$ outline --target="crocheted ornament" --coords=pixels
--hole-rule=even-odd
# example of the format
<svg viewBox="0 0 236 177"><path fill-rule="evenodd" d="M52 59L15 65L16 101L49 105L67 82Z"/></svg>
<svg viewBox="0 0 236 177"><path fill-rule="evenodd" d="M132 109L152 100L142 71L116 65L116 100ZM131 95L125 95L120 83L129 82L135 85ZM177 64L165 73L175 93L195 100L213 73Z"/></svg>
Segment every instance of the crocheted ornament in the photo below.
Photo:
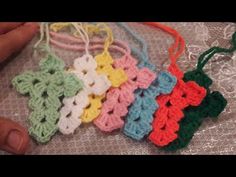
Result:
<svg viewBox="0 0 236 177"><path fill-rule="evenodd" d="M148 69L149 68L144 67L140 69L136 66L138 62L131 56L129 51L125 56L120 59L115 60L114 66L124 69L128 77L128 82L124 83L118 88L111 88L107 93L106 100L103 104L101 113L96 120L95 118L94 124L101 130L105 132L111 132L115 130L123 127L124 123L123 117L127 116L129 106L135 99L134 91L139 88L148 88L151 83L152 83L156 76L153 72ZM127 46L126 44L123 45Z"/></svg>
<svg viewBox="0 0 236 177"><path fill-rule="evenodd" d="M134 139L139 140L140 140L150 133L152 131L152 127L153 115L158 108L159 106L156 102L155 100L156 96L163 94L167 94L171 92L176 82L176 79L172 75L167 72L160 72L158 76L152 84L145 90L140 90L136 92L136 97L135 101L130 108L129 111L128 115L126 119L127 121L124 127L124 133L128 136Z"/></svg>
<svg viewBox="0 0 236 177"><path fill-rule="evenodd" d="M163 94L167 94L171 93L171 92L174 87L176 83L176 78L169 73L170 72L161 71L159 74L147 89L138 89L134 92L135 94L135 100L129 108L129 110L123 130L124 134L133 139L138 140L142 139L151 132L152 128L153 115L158 108L159 105L157 104L155 99L158 95ZM123 23L118 23L118 25L122 27L133 37L141 44L142 48L142 53L136 48L132 48L132 51L141 61L137 67L141 68L145 66L155 73L155 65L151 64L149 60L147 49L147 45L143 39L135 33L127 26Z"/></svg>
<svg viewBox="0 0 236 177"><path fill-rule="evenodd" d="M104 46L104 50L102 53L95 56L95 59L97 63L97 72L100 74L106 74L112 84L112 87L119 87L122 83L126 82L128 78L127 77L125 73L122 69L116 68L113 67L114 60L110 54L108 50L109 46L113 43L113 35L112 31L105 23L91 24L86 24L86 23L82 25L85 32L92 36L100 33L105 32L107 36L105 40ZM72 26L71 25L71 23L54 23L50 25L50 29L56 32L66 27ZM75 33L74 31L74 36L79 37L81 37L81 33L80 35L77 30ZM76 42L73 38L69 38L72 40Z"/></svg>
<svg viewBox="0 0 236 177"><path fill-rule="evenodd" d="M90 103L89 104L84 110L83 114L81 117L81 119L82 121L87 123L91 121L99 115L103 100L105 97L105 95L100 96L96 95L91 95L93 96L89 96ZM78 39L71 36L59 34L60 33L55 33L51 32L50 34L55 37L58 38L68 41L75 43L80 43L82 42ZM69 45L63 44L59 42L52 39L50 39L51 42L59 47L66 49L73 50L85 50L83 49L85 48L74 45ZM98 46L89 46L89 50L103 49L105 48L100 45ZM128 77L127 76L122 74L118 75L117 73L116 77L119 78L116 80L125 80L123 79ZM109 49L110 51L110 49L118 51L122 49L120 48L115 46L111 46ZM97 40L93 41L90 42L94 43L102 43L104 42L100 40ZM115 70L119 70L119 68L115 68ZM122 48L123 52L121 53L125 53L123 49ZM116 43L120 43L118 42L116 41Z"/></svg>
<svg viewBox="0 0 236 177"><path fill-rule="evenodd" d="M121 59L122 60L117 60L114 62L114 66L118 68L121 68L125 70L129 70L127 74L131 83L132 80L130 79L134 79L137 84L133 86L129 86L128 84L124 84L118 89L114 88L110 89L107 95L106 100L103 106L101 114L94 122L99 128L105 131L111 131L117 127L118 127L122 126L123 120L121 120L121 116L123 116L126 114L125 112L130 103L132 102L133 98L131 97L133 92L138 86L138 85L142 86L142 84L146 84L146 82L142 83L141 78L143 75L144 77L146 72L147 81L151 79L153 74L148 71L142 70L139 74L136 67L136 62L131 61L134 59L129 59L131 58L126 56ZM108 114L105 110L106 108L109 113L113 112L116 102L118 102L117 105L119 105L117 111L116 109L114 115L117 117L111 119L113 122L113 119L118 122L113 125L111 124L108 125L109 126L111 127L106 127L107 125L104 125L103 114ZM102 69L105 71L110 71L109 67L104 66L108 63L109 65L113 64L108 60L104 60L104 58L100 56L104 56L104 52L103 54L99 56L96 61L100 61L102 64L100 69ZM108 101L112 98L116 98L116 100L114 101L109 109L107 109L108 105L110 102ZM125 95L126 93L129 97L125 100L122 96ZM105 49L108 50L108 49L109 44ZM124 111L121 109L125 108L125 110ZM132 66L127 66L130 64ZM145 77L142 79L146 79ZM120 115L116 114L119 113ZM112 117L114 117L113 114ZM105 124L107 124L106 121ZM127 89L126 91L124 90ZM113 90L115 91L110 91ZM117 93L114 92L116 91Z"/></svg>
<svg viewBox="0 0 236 177"><path fill-rule="evenodd" d="M29 107L33 110L29 117L30 126L29 131L30 135L35 138L35 140L41 143L45 143L48 142L58 129L57 124L59 118L59 114L58 110L61 108L61 103L60 99L63 97L71 97L75 95L82 87L82 82L73 74L66 73L64 70L64 62L55 56L49 53L47 58L41 60L39 64L40 70L36 72L30 71L24 73L15 77L12 81L13 85L19 93L30 96Z"/></svg>
<svg viewBox="0 0 236 177"><path fill-rule="evenodd" d="M75 74L79 78L83 81L84 85L83 90L73 97L69 98L65 98L63 101L64 106L62 108L60 112L61 114L58 124L59 129L61 133L66 134L72 134L81 123L81 117L84 111L84 109L89 107L92 114L87 114L83 121L86 122L90 122L90 119L97 114L95 111L91 110L91 108L95 108L90 105L98 103L90 102L90 97L95 97L95 95L101 96L106 93L106 91L110 88L111 84L106 75L96 73L97 63L93 57L93 56L89 54L88 48L89 44L89 39L86 33L82 27L78 25L73 23L75 27L81 34L83 38L86 45L85 49L86 53L82 56L74 60L73 70L68 71Z"/></svg>
<svg viewBox="0 0 236 177"><path fill-rule="evenodd" d="M95 58L97 65L96 71L100 74L105 74L108 78L110 80L112 88L113 87L119 87L122 83L126 82L128 78L123 70L119 68L114 68L113 63L114 61L108 50L109 46L113 43L113 35L111 30L107 25L103 23L100 23L96 25L90 25L86 24L82 25L83 29L87 30L85 32L89 33L90 35L94 35L93 33L105 32L107 36L105 40L104 47L104 49L102 53L95 56ZM80 118L84 123L88 123L93 121L100 113L100 112L102 101L105 96L106 95L100 96L102 95L91 95L93 96L89 96L89 105L86 106L82 115ZM63 28L63 27L67 27L71 25L71 23L55 23L50 26L52 30L53 29L57 31ZM70 37L66 36L67 39L72 42L78 42L78 40ZM73 34L77 37L81 37L81 33L79 35L78 30Z"/></svg>
<svg viewBox="0 0 236 177"><path fill-rule="evenodd" d="M179 122L184 116L183 110L189 106L198 106L206 95L206 90L195 82L191 81L186 82L182 81L183 75L182 71L178 68L176 64L176 60L183 51L185 44L183 38L174 30L164 25L157 23L149 22L144 23L153 26L159 28L167 32L172 35L176 38L174 45L169 50L170 57L172 62L168 69L170 73L177 77L177 83L173 90L170 94L158 96L156 100L159 105L159 109L155 113L155 117L152 126L153 126L153 130L149 136L149 138L155 145L160 146L165 146L176 139L177 139L177 133L179 129ZM174 50L179 48L181 49L174 54Z"/></svg>
<svg viewBox="0 0 236 177"><path fill-rule="evenodd" d="M95 25L90 24L89 26L88 24L84 27L91 30L92 32L96 34L100 32L104 32L107 34L107 38L105 39L104 50L101 54L98 54L95 58L98 64L97 71L99 73L106 74L111 82L113 87L117 88L118 87L122 84L126 82L128 79L127 75L126 74L123 69L117 68L113 68L114 59L112 57L108 50L109 46L113 43L113 36L112 31L106 24L102 23L99 23Z"/></svg>
<svg viewBox="0 0 236 177"><path fill-rule="evenodd" d="M96 70L99 74L105 74L111 82L111 86L115 88L119 87L121 84L125 83L128 79L128 78L124 70L121 68L113 66L114 62L114 60L111 55L108 49L113 42L113 35L111 30L106 24L102 23L98 23L97 25L91 25L86 24L84 27L88 30L89 29L91 34L91 31L96 34L100 32L104 32L108 35L107 36L106 40L105 38L104 49L102 53L95 56L95 60L96 60L98 66ZM103 97L90 97L90 100L91 106L86 109L85 110L81 120L84 122L92 122L94 119L98 117L101 111L102 103L104 98L105 100L105 95L101 96Z"/></svg>
<svg viewBox="0 0 236 177"><path fill-rule="evenodd" d="M63 101L64 106L62 108L60 112L61 114L60 119L58 123L59 129L63 134L69 134L74 133L75 129L81 124L81 116L83 115L85 107L87 109L89 109L87 108L95 103L91 103L90 99L89 98L96 95L101 96L110 88L111 84L107 77L104 75L97 74L96 70L97 64L93 57L90 55L85 54L81 57L76 59L74 62L74 69L69 72L73 73L84 82L84 86L83 90L79 92L76 96L69 98L65 98ZM98 113L92 111L93 115L85 116L89 118L90 118L97 114ZM89 122L90 120L88 119L84 119L84 122Z"/></svg>
<svg viewBox="0 0 236 177"><path fill-rule="evenodd" d="M204 73L203 69L204 65L208 62L208 60L214 56L214 54L223 52L226 53L231 53L236 50L236 33L234 33L232 38L232 42L233 46L229 49L225 49L217 47L214 47L203 53L199 58L197 69L189 72L185 73L184 77L184 81L188 81L192 80L196 82L207 89L207 95L204 99L200 106L196 107L190 107L184 110L184 119L180 123L180 128L178 134L178 138L163 149L170 151L175 151L182 148L186 147L190 142L195 133L199 128L204 120L208 117L213 117L211 118L216 119L219 115L225 108L227 104L227 101L220 92L216 91L211 92L209 88L213 81Z"/></svg>
<svg viewBox="0 0 236 177"><path fill-rule="evenodd" d="M120 41L116 41L113 43L120 45L118 46L123 46L123 48L116 46L110 46L109 50L110 49L115 49L115 51L119 51L124 54L125 54L126 57L127 53L127 50L129 54L130 52L130 51L128 47L121 42ZM51 42L52 42L59 47L61 47L67 49L77 50L81 50L81 47L73 45L74 46L70 45L66 45L54 40L51 40ZM80 41L80 40L72 37L71 36L69 40L68 37L68 36L60 34L53 34L56 35L58 39L59 38L63 39L64 41L66 40L72 42L72 40L74 44L76 42L79 43ZM90 49L94 49L98 48L100 49L104 47L100 45L96 45L98 46L89 46ZM105 101L105 97L99 97L101 98L101 103L103 98ZM101 40L99 41L93 42L96 43L102 42ZM124 60L122 59L116 59L115 62L118 60ZM98 105L97 103L97 106L101 106L100 102ZM114 66L116 68L120 68L115 65ZM91 97L91 99L95 99L93 98ZM73 40L71 39L73 38ZM122 58L124 58L123 56ZM142 84L141 82L140 84Z"/></svg>

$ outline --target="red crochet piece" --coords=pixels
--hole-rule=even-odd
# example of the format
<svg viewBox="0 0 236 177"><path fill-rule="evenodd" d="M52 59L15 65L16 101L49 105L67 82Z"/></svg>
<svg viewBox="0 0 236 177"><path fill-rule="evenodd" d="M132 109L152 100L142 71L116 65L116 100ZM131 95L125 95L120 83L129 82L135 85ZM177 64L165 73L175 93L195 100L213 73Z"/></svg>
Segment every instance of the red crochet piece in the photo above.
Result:
<svg viewBox="0 0 236 177"><path fill-rule="evenodd" d="M192 106L198 106L206 96L206 90L194 82L190 81L186 83L181 79L177 81L177 84L170 95L164 95L157 97L156 101L160 106L158 110L155 114L153 124L153 130L150 135L149 138L152 142L159 146L165 146L176 139L177 139L177 135L176 133L179 129L179 122L184 116L182 110L191 105Z"/></svg>
<svg viewBox="0 0 236 177"><path fill-rule="evenodd" d="M158 96L156 100L160 107L156 112L154 116L154 120L152 126L153 126L153 130L149 136L149 138L155 145L160 146L165 146L174 141L178 137L176 132L179 130L179 121L184 117L183 110L184 109L189 106L199 106L206 95L206 90L204 87L200 87L196 82L190 81L185 83L182 79L183 75L182 71L177 67L176 62L177 59L184 49L185 43L182 37L174 30L166 26L162 25L158 23L151 22L147 22L147 24L156 27L160 28L165 31L166 31L174 36L176 40L173 46L169 50L170 57L172 63L168 69L172 74L176 76L177 79L177 83L171 94ZM177 50L179 47L180 49L174 55L174 50Z"/></svg>

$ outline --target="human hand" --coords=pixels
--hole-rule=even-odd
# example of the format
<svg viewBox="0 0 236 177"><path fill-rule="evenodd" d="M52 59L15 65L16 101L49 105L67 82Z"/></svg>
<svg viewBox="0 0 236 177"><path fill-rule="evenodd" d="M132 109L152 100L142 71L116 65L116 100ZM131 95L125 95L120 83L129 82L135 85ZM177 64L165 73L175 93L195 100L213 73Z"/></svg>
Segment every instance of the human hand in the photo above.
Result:
<svg viewBox="0 0 236 177"><path fill-rule="evenodd" d="M23 127L21 126L17 123L12 121L12 120L1 117L0 118L0 150L2 150L6 151L10 153L17 154L24 154L28 148L29 146L29 136L27 130Z"/></svg>
<svg viewBox="0 0 236 177"><path fill-rule="evenodd" d="M17 52L25 46L34 36L37 33L38 29L38 24L36 23L29 23L1 22L0 25L0 63L7 59L9 57L13 54ZM15 154L24 154L26 151L28 147L29 143L29 137L26 129L21 126L15 122L14 122L9 119L4 118L0 117L0 150L2 150Z"/></svg>
<svg viewBox="0 0 236 177"><path fill-rule="evenodd" d="M0 22L0 63L7 59L9 57L13 54L17 52L23 48L34 36L37 32L39 27L37 23L33 23L29 22L26 23L22 22Z"/></svg>

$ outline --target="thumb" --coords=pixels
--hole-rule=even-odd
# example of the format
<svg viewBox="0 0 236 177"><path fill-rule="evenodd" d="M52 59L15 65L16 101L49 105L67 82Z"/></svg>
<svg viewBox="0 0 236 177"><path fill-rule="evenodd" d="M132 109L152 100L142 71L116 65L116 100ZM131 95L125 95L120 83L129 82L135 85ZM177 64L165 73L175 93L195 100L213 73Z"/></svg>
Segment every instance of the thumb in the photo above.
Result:
<svg viewBox="0 0 236 177"><path fill-rule="evenodd" d="M17 154L24 154L26 151L29 145L29 137L27 131L23 127L18 124L14 122L9 119L4 118L0 118L0 149L6 151L10 153Z"/></svg>

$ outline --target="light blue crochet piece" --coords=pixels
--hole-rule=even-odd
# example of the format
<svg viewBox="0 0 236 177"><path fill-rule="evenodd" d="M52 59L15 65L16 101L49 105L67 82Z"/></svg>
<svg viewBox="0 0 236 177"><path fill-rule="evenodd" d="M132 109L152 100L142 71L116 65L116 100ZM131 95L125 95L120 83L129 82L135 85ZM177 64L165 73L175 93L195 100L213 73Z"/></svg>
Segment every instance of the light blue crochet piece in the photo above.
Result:
<svg viewBox="0 0 236 177"><path fill-rule="evenodd" d="M162 71L153 82L148 89L139 89L135 91L135 100L129 108L129 112L123 129L124 134L131 138L136 140L140 140L149 134L152 130L153 115L159 106L156 102L156 97L162 94L167 94L171 93L173 89L177 82L176 77L166 71ZM131 47L132 53L136 55L141 60L138 66L141 68L146 67L155 72L155 65L151 64L149 61L146 42L139 36L131 30L128 26L123 23L118 23L118 25L125 29L125 30L139 42L141 43L142 47L142 53L137 48Z"/></svg>

